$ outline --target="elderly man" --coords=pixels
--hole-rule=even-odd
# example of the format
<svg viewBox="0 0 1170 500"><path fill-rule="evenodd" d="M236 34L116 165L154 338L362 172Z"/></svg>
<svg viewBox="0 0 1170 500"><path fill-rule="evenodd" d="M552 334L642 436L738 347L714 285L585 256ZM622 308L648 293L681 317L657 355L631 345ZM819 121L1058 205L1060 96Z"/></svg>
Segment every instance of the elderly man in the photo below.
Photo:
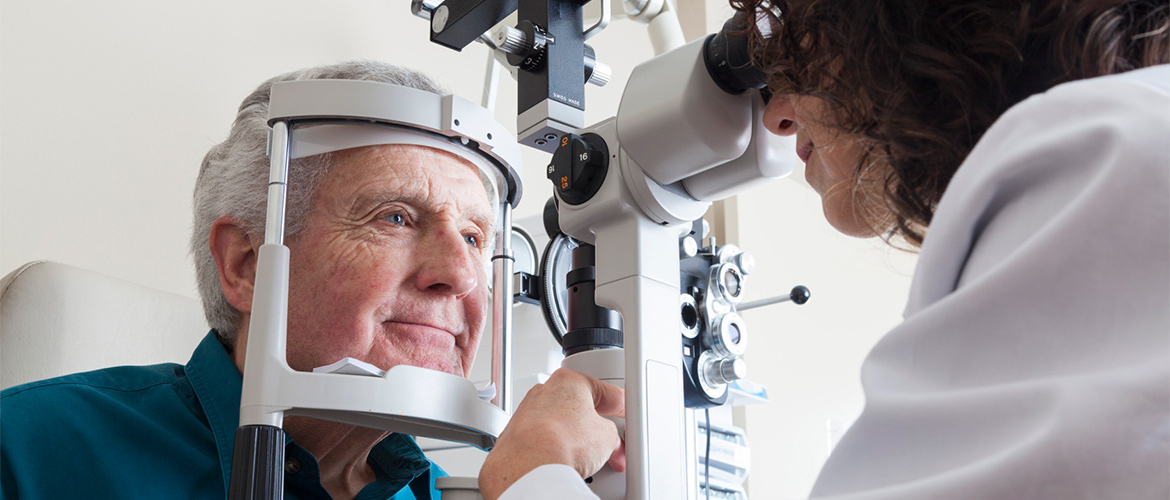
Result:
<svg viewBox="0 0 1170 500"><path fill-rule="evenodd" d="M268 165L266 146L269 92L274 82L309 79L352 79L381 81L442 94L439 85L417 73L383 64L357 62L293 72L267 81L243 101L228 139L207 153L195 189L195 222L191 245L206 315L212 329L185 366L119 367L28 384L4 391L0 446L0 474L3 498L223 498L226 494L240 403L241 380L259 247L263 242ZM349 356L386 369L402 363L467 376L482 333L488 301L485 264L494 221L492 202L477 167L451 153L415 145L375 145L298 159L291 163L286 244L291 250L287 361L293 369L307 371ZM432 482L444 472L426 459L409 436L301 417L284 420L286 435L285 494L287 498L437 499Z"/></svg>

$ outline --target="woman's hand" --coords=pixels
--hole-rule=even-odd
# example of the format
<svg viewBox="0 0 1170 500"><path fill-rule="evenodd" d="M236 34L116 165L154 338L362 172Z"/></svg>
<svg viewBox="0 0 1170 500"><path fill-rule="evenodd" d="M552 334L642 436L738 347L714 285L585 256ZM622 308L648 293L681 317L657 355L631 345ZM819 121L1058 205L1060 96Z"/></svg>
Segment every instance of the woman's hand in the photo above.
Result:
<svg viewBox="0 0 1170 500"><path fill-rule="evenodd" d="M592 476L607 463L616 471L624 472L626 463L624 445L618 434L616 425L602 415L624 418L624 392L620 388L572 370L562 368L553 373L547 382L532 388L521 403L485 461L479 476L479 487L485 500L495 500L518 479L539 466L549 464L564 464L573 467L583 478Z"/></svg>

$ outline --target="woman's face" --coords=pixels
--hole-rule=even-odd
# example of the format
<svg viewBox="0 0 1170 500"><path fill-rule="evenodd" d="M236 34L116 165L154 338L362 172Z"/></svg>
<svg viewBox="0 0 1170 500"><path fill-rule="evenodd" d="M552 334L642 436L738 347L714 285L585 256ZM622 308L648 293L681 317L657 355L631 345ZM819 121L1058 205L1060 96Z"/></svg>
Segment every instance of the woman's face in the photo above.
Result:
<svg viewBox="0 0 1170 500"><path fill-rule="evenodd" d="M764 114L764 125L772 133L783 136L796 135L796 154L806 163L805 175L808 182L821 197L824 215L833 227L844 234L856 237L876 237L874 227L881 228L888 212L882 200L881 175L877 175L883 168L868 167L860 182L855 175L856 166L862 161L864 149L859 138L842 133L827 124L829 117L823 100L811 97L777 94L770 100Z"/></svg>

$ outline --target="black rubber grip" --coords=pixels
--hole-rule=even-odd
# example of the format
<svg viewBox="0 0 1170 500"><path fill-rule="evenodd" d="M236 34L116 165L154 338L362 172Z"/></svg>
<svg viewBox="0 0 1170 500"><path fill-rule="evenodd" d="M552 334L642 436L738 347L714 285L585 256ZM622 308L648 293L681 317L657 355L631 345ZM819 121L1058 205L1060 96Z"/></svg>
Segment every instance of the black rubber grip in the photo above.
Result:
<svg viewBox="0 0 1170 500"><path fill-rule="evenodd" d="M285 449L285 437L281 427L260 425L238 427L235 438L228 500L279 500L283 498L283 484Z"/></svg>
<svg viewBox="0 0 1170 500"><path fill-rule="evenodd" d="M562 347L566 356L593 349L615 347L620 348L624 346L623 331L610 328L581 328L572 330L565 334L562 340Z"/></svg>

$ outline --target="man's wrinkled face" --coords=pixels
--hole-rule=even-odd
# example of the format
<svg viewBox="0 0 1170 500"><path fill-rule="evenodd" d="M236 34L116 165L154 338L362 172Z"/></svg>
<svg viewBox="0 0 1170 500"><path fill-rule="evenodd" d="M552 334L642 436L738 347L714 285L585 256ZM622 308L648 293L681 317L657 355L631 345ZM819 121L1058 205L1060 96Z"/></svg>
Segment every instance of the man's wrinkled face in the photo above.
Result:
<svg viewBox="0 0 1170 500"><path fill-rule="evenodd" d="M485 263L492 230L492 209L476 167L454 155L423 146L389 145L358 148L334 153L334 163L315 193L305 230L288 244L291 254L287 361L293 369L305 371L351 356L385 369L404 364L468 376L483 329L489 301Z"/></svg>

